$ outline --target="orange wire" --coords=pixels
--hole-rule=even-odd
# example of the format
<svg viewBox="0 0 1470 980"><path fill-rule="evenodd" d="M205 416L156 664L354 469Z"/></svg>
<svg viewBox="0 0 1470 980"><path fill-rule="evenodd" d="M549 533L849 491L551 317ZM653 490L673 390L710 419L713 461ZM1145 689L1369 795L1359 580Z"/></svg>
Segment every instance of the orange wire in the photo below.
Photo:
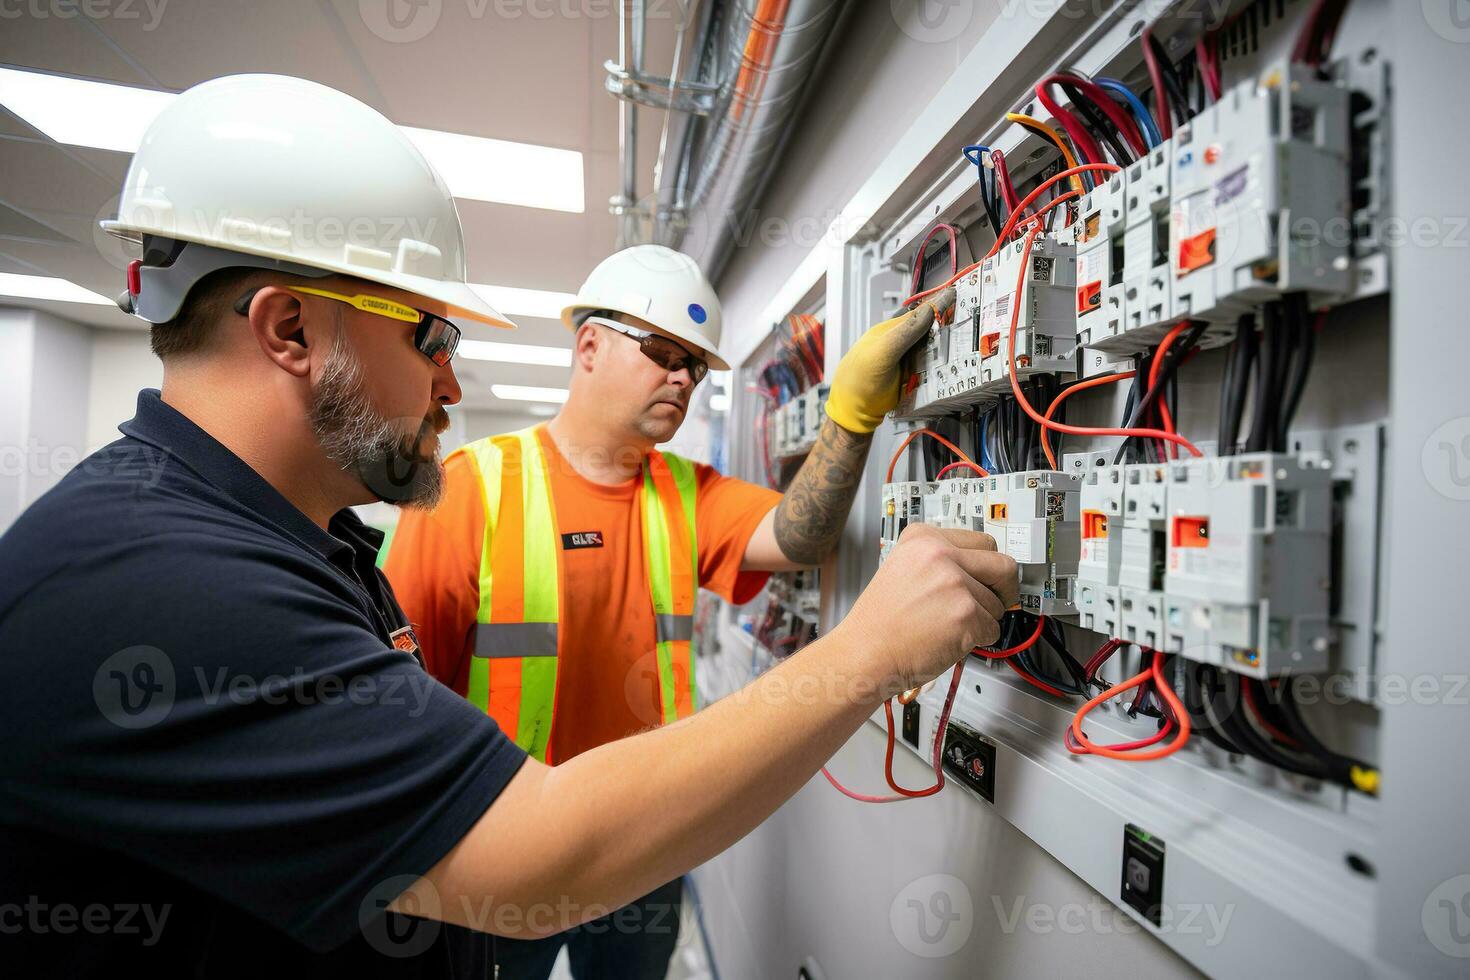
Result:
<svg viewBox="0 0 1470 980"><path fill-rule="evenodd" d="M1072 734L1079 745L1091 754L1127 761L1149 761L1167 756L1181 749L1189 738L1191 730L1189 716L1163 674L1163 653L1155 650L1151 666L1119 685L1109 688L1088 701L1076 712L1070 726ZM1119 750L1091 742L1082 731L1081 724L1085 715L1098 705L1150 680L1153 681L1154 690L1167 702L1178 726L1177 734L1169 743L1159 748L1146 751Z"/></svg>
<svg viewBox="0 0 1470 980"><path fill-rule="evenodd" d="M1097 377L1079 382L1070 386L1058 394L1046 411L1045 418L1050 420L1061 403L1076 392L1124 380L1135 376L1136 372L1127 371L1120 373ZM1049 430L1043 427L1041 435L1041 443L1046 458L1052 469L1058 469L1057 461L1051 448L1049 437Z"/></svg>
<svg viewBox="0 0 1470 980"><path fill-rule="evenodd" d="M895 451L888 467L884 483L893 483L893 474L897 463L903 452L915 438L921 435L926 435L938 441L961 459L960 460L982 476L989 474L976 464L957 446L935 431L927 428L920 428L910 432L900 444Z"/></svg>
<svg viewBox="0 0 1470 980"><path fill-rule="evenodd" d="M1158 345L1149 371L1149 391L1156 386L1164 356L1179 335L1192 326L1191 322L1186 320L1175 326ZM1161 396L1158 401L1163 427L1168 432L1177 432L1166 400ZM1177 446L1169 446L1173 458L1177 458Z"/></svg>
<svg viewBox="0 0 1470 980"><path fill-rule="evenodd" d="M1177 434L1158 429L1072 426L1045 418L1030 404L1019 384L1016 369L1015 347L1020 307L1018 299L1023 288L1030 255L1034 241L1041 229L1038 225L1028 233L1021 256L1016 292L1012 304L1008 344L1009 374L1013 395L1017 403L1032 420L1046 428L1065 434L1094 436L1098 435L1163 439L1183 446L1195 456L1203 455L1189 440Z"/></svg>

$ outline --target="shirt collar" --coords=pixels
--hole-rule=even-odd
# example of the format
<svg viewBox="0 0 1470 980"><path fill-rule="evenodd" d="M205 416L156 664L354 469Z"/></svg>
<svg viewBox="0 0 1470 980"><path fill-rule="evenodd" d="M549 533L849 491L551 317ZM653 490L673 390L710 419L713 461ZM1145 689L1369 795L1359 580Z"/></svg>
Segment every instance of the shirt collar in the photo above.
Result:
<svg viewBox="0 0 1470 980"><path fill-rule="evenodd" d="M369 530L348 508L334 515L329 526L343 537L338 537L317 525L244 461L186 416L163 401L158 389L144 389L139 393L135 417L118 427L125 435L151 445L182 464L202 479L333 562L349 561L353 545L367 542L362 533Z"/></svg>

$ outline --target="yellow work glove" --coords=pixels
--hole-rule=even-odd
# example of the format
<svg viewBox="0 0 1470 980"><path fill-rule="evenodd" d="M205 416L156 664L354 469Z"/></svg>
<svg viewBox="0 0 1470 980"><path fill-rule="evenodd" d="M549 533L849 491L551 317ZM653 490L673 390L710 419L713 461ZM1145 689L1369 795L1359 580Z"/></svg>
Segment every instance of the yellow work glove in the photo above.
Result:
<svg viewBox="0 0 1470 980"><path fill-rule="evenodd" d="M955 304L955 292L952 287L926 299L917 309L871 326L841 359L832 378L826 408L827 416L852 433L867 434L877 429L886 414L897 406L900 395L900 361L903 355L924 337L932 325L936 310L945 311Z"/></svg>

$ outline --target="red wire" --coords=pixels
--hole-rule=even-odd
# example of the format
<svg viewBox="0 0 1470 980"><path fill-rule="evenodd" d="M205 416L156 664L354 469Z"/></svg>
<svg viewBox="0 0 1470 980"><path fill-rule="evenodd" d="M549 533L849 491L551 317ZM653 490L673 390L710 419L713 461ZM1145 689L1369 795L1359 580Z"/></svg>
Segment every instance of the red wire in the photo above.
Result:
<svg viewBox="0 0 1470 980"><path fill-rule="evenodd" d="M1034 646L1042 634L1046 620L1046 616L1037 616L1037 624L1033 633L1018 645L998 651L977 647L971 651L971 655L987 659L1007 659Z"/></svg>
<svg viewBox="0 0 1470 980"><path fill-rule="evenodd" d="M1161 137L1165 140L1171 139L1173 132L1172 116L1161 70L1158 63L1156 54L1153 49L1151 27L1145 27L1141 34L1142 51L1153 89L1155 105L1155 115Z"/></svg>
<svg viewBox="0 0 1470 980"><path fill-rule="evenodd" d="M959 447L935 431L927 428L920 428L909 433L896 449L890 461L885 477L885 483L893 483L893 475L896 465L904 450L920 435L925 435L935 439L956 455L964 463L969 466L982 476L988 476L987 472L974 463Z"/></svg>
<svg viewBox="0 0 1470 980"><path fill-rule="evenodd" d="M1178 751L1188 740L1191 729L1188 715L1163 673L1164 654L1154 650L1151 666L1119 685L1109 688L1086 702L1075 714L1069 728L1070 735L1077 747L1067 741L1068 749L1078 754L1091 754L1128 761L1147 761L1164 757ZM1144 752L1092 743L1081 729L1082 719L1099 704L1146 683L1152 683L1154 691L1165 701L1168 710L1176 720L1177 733L1170 744ZM1152 745L1154 740L1145 742Z"/></svg>

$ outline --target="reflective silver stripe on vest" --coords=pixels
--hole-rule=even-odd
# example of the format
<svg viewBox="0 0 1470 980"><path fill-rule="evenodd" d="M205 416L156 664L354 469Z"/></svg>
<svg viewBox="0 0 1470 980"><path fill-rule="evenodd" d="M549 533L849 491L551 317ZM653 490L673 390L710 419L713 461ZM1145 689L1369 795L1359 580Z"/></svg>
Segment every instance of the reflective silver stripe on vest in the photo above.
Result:
<svg viewBox="0 0 1470 980"><path fill-rule="evenodd" d="M692 640L693 634L693 615L665 614L656 614L656 641L660 643L667 642Z"/></svg>
<svg viewBox="0 0 1470 980"><path fill-rule="evenodd" d="M520 623L479 623L476 627L474 656L485 658L553 657L557 656L557 623L524 622Z"/></svg>

